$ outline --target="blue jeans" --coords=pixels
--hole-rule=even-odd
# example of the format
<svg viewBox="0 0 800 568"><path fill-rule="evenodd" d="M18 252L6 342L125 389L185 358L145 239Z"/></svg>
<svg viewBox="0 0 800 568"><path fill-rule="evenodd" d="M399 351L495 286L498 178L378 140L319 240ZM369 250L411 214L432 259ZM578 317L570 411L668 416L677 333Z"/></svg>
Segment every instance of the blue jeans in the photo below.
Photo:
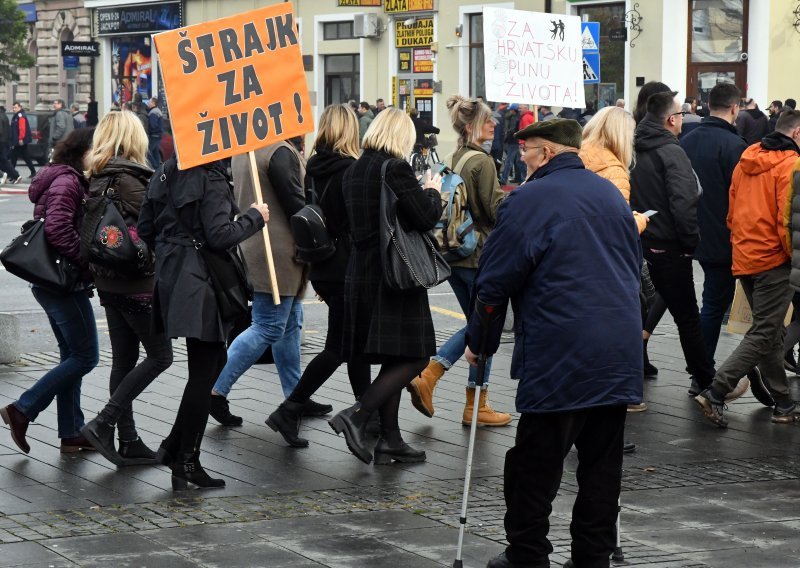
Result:
<svg viewBox="0 0 800 568"><path fill-rule="evenodd" d="M80 435L80 430L84 425L84 417L80 407L81 379L97 365L99 358L98 340L94 315L88 295L85 291L68 294L52 293L38 287L32 287L33 296L46 312L59 347L60 363L43 376L14 403L15 407L33 422L51 403L54 397L57 401L58 431L59 438L72 438Z"/></svg>
<svg viewBox="0 0 800 568"><path fill-rule="evenodd" d="M469 304L477 269L473 268L453 267L448 281L465 315L470 317ZM440 363L444 368L449 370L460 358L464 353L466 346L466 325L457 332L440 348L432 359ZM476 367L469 366L468 386L474 389L476 381L477 371ZM484 383L484 389L488 384L492 358L488 358L486 365Z"/></svg>
<svg viewBox="0 0 800 568"><path fill-rule="evenodd" d="M148 155L148 159L153 169L157 169L161 164L160 146L161 140L160 134L158 137L149 136Z"/></svg>
<svg viewBox="0 0 800 568"><path fill-rule="evenodd" d="M512 180L509 179L513 167L515 178L517 182L521 183L525 178L526 168L522 161L518 142L506 143L506 160L502 171L501 180L504 183Z"/></svg>
<svg viewBox="0 0 800 568"><path fill-rule="evenodd" d="M732 273L730 264L721 264L700 262L705 275L702 296L702 307L700 313L701 327L709 359L714 365L714 357L725 313L732 303L735 289L735 279Z"/></svg>
<svg viewBox="0 0 800 568"><path fill-rule="evenodd" d="M254 364L267 348L271 347L285 399L291 394L300 379L300 337L303 324L303 313L301 300L293 296L281 296L281 303L275 306L271 294L255 292L253 301L251 326L235 338L227 351L227 362L213 387L215 393L227 397L238 378Z"/></svg>

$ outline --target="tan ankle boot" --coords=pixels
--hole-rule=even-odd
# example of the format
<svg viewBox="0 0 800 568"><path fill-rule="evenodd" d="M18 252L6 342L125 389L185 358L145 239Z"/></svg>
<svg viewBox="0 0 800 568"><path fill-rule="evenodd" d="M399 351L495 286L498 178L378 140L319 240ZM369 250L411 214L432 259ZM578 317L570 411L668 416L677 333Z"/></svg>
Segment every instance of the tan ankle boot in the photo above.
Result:
<svg viewBox="0 0 800 568"><path fill-rule="evenodd" d="M428 365L419 376L415 377L412 382L408 385L407 389L411 395L411 400L414 407L425 416L430 417L434 416L434 409L432 401L433 392L438 381L444 375L445 369L441 363L434 361L430 361Z"/></svg>
<svg viewBox="0 0 800 568"><path fill-rule="evenodd" d="M480 393L478 415L478 426L504 426L509 424L512 420L511 414L505 413L497 412L488 405L487 400L488 393L487 389L482 389ZM468 387L466 391L466 403L463 414L462 425L471 426L474 406L474 388Z"/></svg>

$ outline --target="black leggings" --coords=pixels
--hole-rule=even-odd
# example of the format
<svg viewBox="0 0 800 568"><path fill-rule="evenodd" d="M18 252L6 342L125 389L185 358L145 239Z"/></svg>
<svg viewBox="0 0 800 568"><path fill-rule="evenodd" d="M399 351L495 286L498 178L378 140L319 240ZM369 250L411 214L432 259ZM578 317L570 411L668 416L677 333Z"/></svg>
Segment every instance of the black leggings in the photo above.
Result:
<svg viewBox="0 0 800 568"><path fill-rule="evenodd" d="M401 441L398 418L402 390L429 364L429 358L419 359L395 358L397 359L383 364L379 373L374 381L360 398L361 404L367 415L377 410L380 416L381 434L390 444L394 445Z"/></svg>
<svg viewBox="0 0 800 568"><path fill-rule="evenodd" d="M186 338L188 361L188 379L172 430L164 443L164 447L175 456L199 451L208 419L210 402L209 392L227 362L227 352L224 342L206 342L192 338Z"/></svg>
<svg viewBox="0 0 800 568"><path fill-rule="evenodd" d="M344 332L343 327L345 307L344 292L344 284L337 282L323 282L313 281L313 285L315 290L328 306L328 322L325 349L310 361L288 400L299 403L305 403L330 377L343 362L340 352L341 337ZM347 363L348 375L353 393L356 399L360 398L369 386L370 382L370 364L359 361L352 361Z"/></svg>

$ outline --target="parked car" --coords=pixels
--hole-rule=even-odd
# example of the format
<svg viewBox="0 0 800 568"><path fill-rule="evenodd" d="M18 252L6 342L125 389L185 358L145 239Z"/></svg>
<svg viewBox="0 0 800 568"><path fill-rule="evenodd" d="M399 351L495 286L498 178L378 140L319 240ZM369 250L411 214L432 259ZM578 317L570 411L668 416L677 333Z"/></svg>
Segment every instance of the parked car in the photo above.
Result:
<svg viewBox="0 0 800 568"><path fill-rule="evenodd" d="M49 121L53 112L26 112L25 114L30 124L32 140L28 147L28 153L31 158L37 165L42 166L46 164L48 159L48 152L47 143L49 135ZM6 112L10 122L13 119L14 112Z"/></svg>

